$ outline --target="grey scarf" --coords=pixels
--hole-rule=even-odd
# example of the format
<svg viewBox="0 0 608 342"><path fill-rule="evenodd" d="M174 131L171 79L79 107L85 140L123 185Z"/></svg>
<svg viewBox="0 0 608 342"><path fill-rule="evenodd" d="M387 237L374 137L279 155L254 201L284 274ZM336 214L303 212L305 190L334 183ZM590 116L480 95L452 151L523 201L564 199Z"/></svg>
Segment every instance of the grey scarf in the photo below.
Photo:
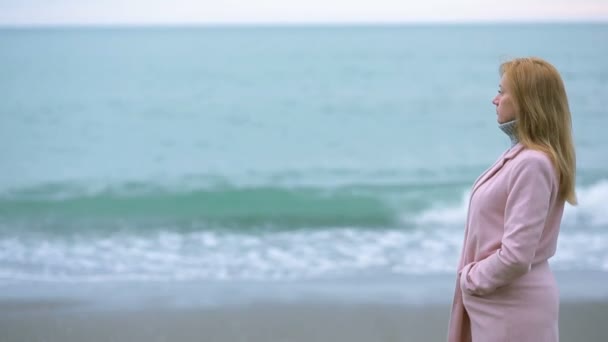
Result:
<svg viewBox="0 0 608 342"><path fill-rule="evenodd" d="M515 146L519 141L517 135L516 124L516 120L512 120L512 121L507 122L500 124L499 123L499 127L510 139L511 143L511 147Z"/></svg>

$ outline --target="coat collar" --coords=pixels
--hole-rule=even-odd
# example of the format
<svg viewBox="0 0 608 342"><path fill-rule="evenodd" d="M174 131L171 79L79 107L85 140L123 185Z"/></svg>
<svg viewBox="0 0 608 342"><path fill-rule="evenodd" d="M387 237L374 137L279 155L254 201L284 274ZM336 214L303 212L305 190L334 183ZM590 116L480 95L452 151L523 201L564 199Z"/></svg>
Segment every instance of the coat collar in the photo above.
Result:
<svg viewBox="0 0 608 342"><path fill-rule="evenodd" d="M493 166L488 169L483 173L478 178L474 184L472 194L483 184L489 179L497 173L505 164L508 160L512 159L524 149L524 147L521 143L517 143L517 144L508 150L504 152L500 158L495 162Z"/></svg>

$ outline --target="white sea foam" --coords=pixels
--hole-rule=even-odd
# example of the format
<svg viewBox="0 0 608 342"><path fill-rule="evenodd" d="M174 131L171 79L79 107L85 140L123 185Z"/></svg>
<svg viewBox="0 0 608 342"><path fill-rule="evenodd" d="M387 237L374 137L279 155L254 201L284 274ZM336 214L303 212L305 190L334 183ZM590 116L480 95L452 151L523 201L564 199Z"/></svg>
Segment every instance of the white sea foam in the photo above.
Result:
<svg viewBox="0 0 608 342"><path fill-rule="evenodd" d="M605 227L608 223L608 180L603 180L591 185L577 189L578 203L577 207L566 204L563 221L563 226L567 228L581 229L595 227ZM460 201L456 203L446 203L438 201L438 203L423 211L412 219L413 222L420 225L462 226L466 220L466 215L470 193L468 190L463 195Z"/></svg>
<svg viewBox="0 0 608 342"><path fill-rule="evenodd" d="M372 272L391 273L447 272L453 268L457 247L454 240L437 232L375 231L361 231L346 229L336 229L332 231L271 233L256 235L203 232L184 234L164 232L148 238L136 236L120 235L92 240L88 239L35 241L22 238L7 238L0 240L0 277L5 279L70 280L90 280L175 279L179 280L198 279L298 279ZM429 255L428 250L442 254L439 259Z"/></svg>
<svg viewBox="0 0 608 342"><path fill-rule="evenodd" d="M470 192L468 191L463 194L459 203L455 204L449 204L443 203L434 205L430 208L417 215L413 220L417 225L433 225L450 226L457 225L461 226L465 223L469 200Z"/></svg>
<svg viewBox="0 0 608 342"><path fill-rule="evenodd" d="M145 280L282 280L364 275L394 275L450 273L455 269L462 240L462 231L451 228L387 230L334 229L318 231L271 232L260 234L205 232L182 233L162 232L148 237L118 234L102 238L85 237L65 239L4 238L0 240L0 280L86 281ZM608 271L608 231L567 231L562 234L554 265L555 269L572 270L593 270Z"/></svg>
<svg viewBox="0 0 608 342"><path fill-rule="evenodd" d="M603 180L588 187L581 188L577 190L578 204L576 207L566 206L564 217L564 223L582 228L593 226L608 226L608 180Z"/></svg>

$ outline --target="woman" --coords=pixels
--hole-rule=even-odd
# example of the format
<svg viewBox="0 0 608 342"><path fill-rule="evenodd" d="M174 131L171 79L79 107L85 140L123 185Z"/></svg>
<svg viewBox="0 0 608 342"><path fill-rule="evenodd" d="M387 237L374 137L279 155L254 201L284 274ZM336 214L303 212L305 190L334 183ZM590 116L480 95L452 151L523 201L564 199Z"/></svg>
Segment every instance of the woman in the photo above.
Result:
<svg viewBox="0 0 608 342"><path fill-rule="evenodd" d="M499 126L511 139L513 145L473 184L448 335L448 342L492 342L496 341L539 342L558 341L558 320L559 296L555 280L547 260L554 255L565 201L576 205L575 184L575 154L571 130L571 116L564 85L558 72L550 63L538 58L518 58L504 63L500 67L501 80L498 93L492 102L496 107Z"/></svg>

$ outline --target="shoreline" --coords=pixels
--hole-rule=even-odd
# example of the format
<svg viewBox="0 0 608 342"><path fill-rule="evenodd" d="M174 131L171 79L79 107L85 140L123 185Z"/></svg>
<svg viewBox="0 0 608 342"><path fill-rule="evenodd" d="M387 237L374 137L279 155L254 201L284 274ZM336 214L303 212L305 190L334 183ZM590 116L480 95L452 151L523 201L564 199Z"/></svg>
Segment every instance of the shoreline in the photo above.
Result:
<svg viewBox="0 0 608 342"><path fill-rule="evenodd" d="M453 275L440 274L436 275L421 275L273 282L252 281L128 282L74 283L12 281L0 284L0 340L4 342L37 341L63 342L140 341L283 342L342 341L346 342L383 341L445 341L454 283ZM605 322L608 312L608 272L556 272L560 293L560 337L563 341L600 342L608 335L608 326Z"/></svg>
<svg viewBox="0 0 608 342"><path fill-rule="evenodd" d="M450 307L446 304L415 305L397 304L354 304L325 301L305 301L288 303L260 302L253 304L211 308L139 308L130 310L57 310L62 306L67 309L75 303L70 302L0 301L0 339L5 342L22 341L93 341L249 341L253 342L284 341L300 342L321 341L352 342L375 341L445 341ZM562 302L560 312L560 338L564 341L577 341L596 342L605 341L608 331L605 319L608 315L608 300L598 301Z"/></svg>

